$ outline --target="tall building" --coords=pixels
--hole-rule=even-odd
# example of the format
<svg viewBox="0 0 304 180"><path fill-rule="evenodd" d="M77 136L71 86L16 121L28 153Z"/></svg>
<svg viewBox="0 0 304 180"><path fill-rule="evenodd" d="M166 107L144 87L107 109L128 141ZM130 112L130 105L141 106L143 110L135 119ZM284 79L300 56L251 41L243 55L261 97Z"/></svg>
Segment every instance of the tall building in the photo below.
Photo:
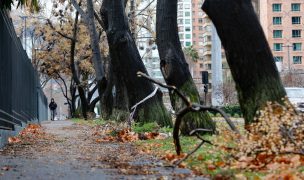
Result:
<svg viewBox="0 0 304 180"><path fill-rule="evenodd" d="M178 0L178 8L177 17L179 33L180 40L183 47L188 47L192 45L192 5L191 0Z"/></svg>
<svg viewBox="0 0 304 180"><path fill-rule="evenodd" d="M259 0L258 5L260 16L260 21L264 31L269 44L271 48L276 62L279 62L281 65L280 69L284 72L288 72L296 70L304 70L303 57L304 55L303 50L303 46L304 40L303 35L304 25L303 27L304 19L304 0Z"/></svg>

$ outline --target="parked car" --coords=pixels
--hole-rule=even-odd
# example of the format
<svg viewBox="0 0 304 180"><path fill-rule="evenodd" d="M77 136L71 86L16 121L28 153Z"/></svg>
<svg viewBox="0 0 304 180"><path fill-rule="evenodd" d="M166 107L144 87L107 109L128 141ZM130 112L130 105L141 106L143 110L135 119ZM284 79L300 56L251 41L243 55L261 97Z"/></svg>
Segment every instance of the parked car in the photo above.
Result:
<svg viewBox="0 0 304 180"><path fill-rule="evenodd" d="M287 87L285 88L287 95L287 96L289 100L295 107L297 111L304 113L304 88L294 87Z"/></svg>

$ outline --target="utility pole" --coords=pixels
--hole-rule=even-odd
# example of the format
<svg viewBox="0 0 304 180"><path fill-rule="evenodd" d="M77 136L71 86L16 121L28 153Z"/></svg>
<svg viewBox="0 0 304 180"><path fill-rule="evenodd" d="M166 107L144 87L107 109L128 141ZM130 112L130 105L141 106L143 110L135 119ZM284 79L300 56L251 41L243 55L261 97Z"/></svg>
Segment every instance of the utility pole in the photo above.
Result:
<svg viewBox="0 0 304 180"><path fill-rule="evenodd" d="M291 72L291 68L290 59L290 49L289 48L294 46L290 45L282 45L282 47L287 47L288 49L288 53L287 51L288 55L288 68L289 74Z"/></svg>

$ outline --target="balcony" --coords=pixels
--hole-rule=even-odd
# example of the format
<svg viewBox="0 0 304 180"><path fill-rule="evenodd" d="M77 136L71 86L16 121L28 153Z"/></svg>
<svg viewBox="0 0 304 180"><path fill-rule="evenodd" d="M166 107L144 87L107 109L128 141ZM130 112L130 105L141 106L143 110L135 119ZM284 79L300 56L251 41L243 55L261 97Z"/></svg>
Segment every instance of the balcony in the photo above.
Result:
<svg viewBox="0 0 304 180"><path fill-rule="evenodd" d="M203 56L207 56L210 55L210 57L212 53L211 50L206 50L203 52Z"/></svg>
<svg viewBox="0 0 304 180"><path fill-rule="evenodd" d="M205 41L207 42L203 42L203 46L211 46L212 45L212 41Z"/></svg>

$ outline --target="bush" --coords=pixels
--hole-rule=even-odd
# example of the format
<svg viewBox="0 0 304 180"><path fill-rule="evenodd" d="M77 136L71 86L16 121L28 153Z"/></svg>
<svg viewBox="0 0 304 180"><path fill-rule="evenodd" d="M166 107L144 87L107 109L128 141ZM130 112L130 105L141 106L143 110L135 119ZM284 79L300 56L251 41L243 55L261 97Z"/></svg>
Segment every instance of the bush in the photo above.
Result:
<svg viewBox="0 0 304 180"><path fill-rule="evenodd" d="M132 130L137 133L152 132L158 131L159 127L159 125L155 122L151 123L149 123L141 124L136 123L132 126Z"/></svg>
<svg viewBox="0 0 304 180"><path fill-rule="evenodd" d="M232 117L242 117L242 113L239 105L228 105L230 106L225 106L220 109L224 110L224 112L228 114Z"/></svg>

